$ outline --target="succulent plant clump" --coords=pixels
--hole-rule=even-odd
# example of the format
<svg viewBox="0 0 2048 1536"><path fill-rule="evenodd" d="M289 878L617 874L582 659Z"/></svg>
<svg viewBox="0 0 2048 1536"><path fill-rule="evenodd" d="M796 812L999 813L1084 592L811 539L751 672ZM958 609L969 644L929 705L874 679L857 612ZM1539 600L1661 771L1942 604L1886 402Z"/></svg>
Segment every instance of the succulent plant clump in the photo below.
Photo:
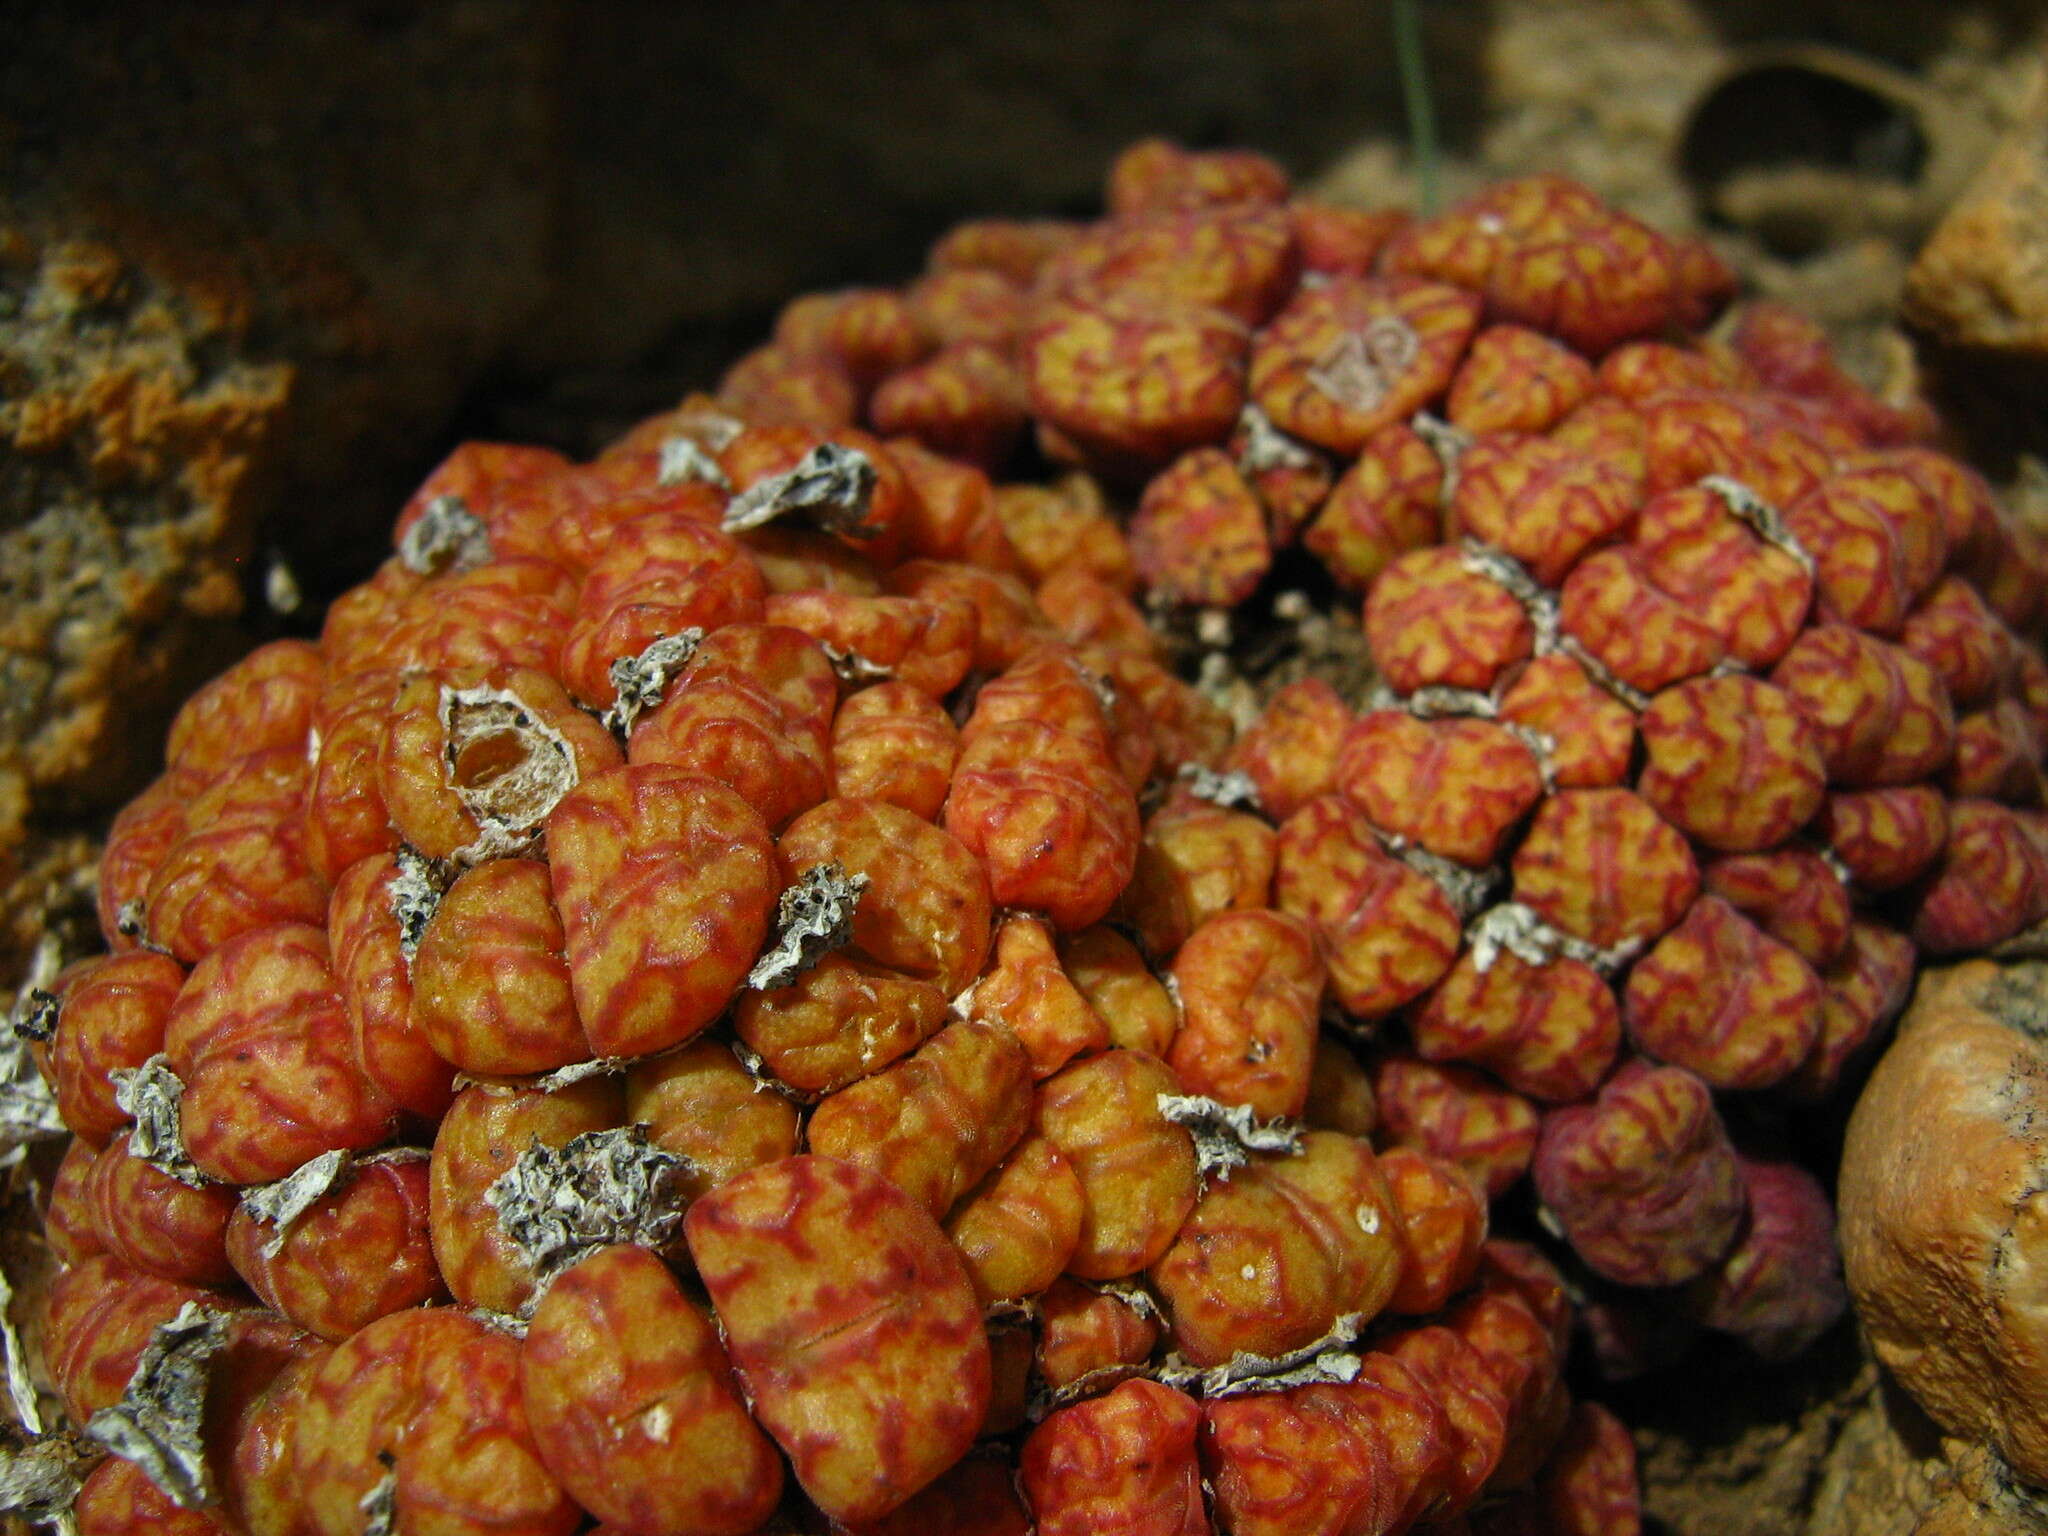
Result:
<svg viewBox="0 0 2048 1536"><path fill-rule="evenodd" d="M80 1528L314 1532L746 1534L1627 1532L1638 1522L1627 1431L1567 1385L1566 1357L1584 1287L1637 1287L1778 1357L1840 1313L1822 1189L1729 1133L1731 1101L1826 1096L1902 1003L1916 957L1987 947L2048 916L2043 543L1928 440L1927 412L1863 393L1798 319L1758 305L1706 331L1732 295L1720 263L1551 177L1511 183L1427 221L1298 197L1269 160L1147 142L1120 158L1096 223L976 221L946 235L911 284L801 297L719 387L635 427L589 463L499 443L459 447L400 512L390 560L330 610L320 639L262 648L184 706L159 780L114 823L98 895L107 951L49 978L20 1016L72 1141L50 1205L49 1359L73 1424L121 1453L86 1481ZM1304 571L1357 611L1377 681L1297 679L1240 719L1218 691L1227 634Z"/></svg>

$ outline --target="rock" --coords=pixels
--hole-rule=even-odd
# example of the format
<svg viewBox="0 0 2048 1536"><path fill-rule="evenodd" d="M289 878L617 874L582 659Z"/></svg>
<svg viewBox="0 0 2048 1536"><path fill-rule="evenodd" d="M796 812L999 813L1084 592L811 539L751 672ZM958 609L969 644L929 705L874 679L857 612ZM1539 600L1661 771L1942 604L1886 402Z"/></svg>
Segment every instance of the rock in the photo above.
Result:
<svg viewBox="0 0 2048 1536"><path fill-rule="evenodd" d="M2008 1470L1986 1446L1971 1446L1957 1450L1955 1458L1939 1480L1937 1498L1913 1528L1911 1536L2048 1536L2048 1502L2037 1492L2016 1483Z"/></svg>
<svg viewBox="0 0 2048 1536"><path fill-rule="evenodd" d="M2023 111L1920 252L1908 274L1904 300L1907 319L1946 345L2048 360L2048 79L2038 79Z"/></svg>
<svg viewBox="0 0 2048 1536"><path fill-rule="evenodd" d="M2048 992L2048 965L1975 961L1926 975L1894 1041L1873 1072L1849 1124L1839 1179L1840 1234L1846 1279L1878 1358L1949 1435L1992 1448L2020 1479L2048 1484L2048 1299L2041 1276L2048 1259L2042 1192L2048 1188L2048 1055L2038 1038Z"/></svg>
<svg viewBox="0 0 2048 1536"><path fill-rule="evenodd" d="M1674 1393L1669 1373L1615 1391L1611 1403L1635 1429L1649 1528L1687 1536L1910 1536L1921 1511L1930 1505L1942 1467L1937 1433L1909 1398L1885 1380L1851 1328L1841 1327L1793 1368L1763 1368L1750 1360L1695 1358L1685 1367L1688 1390Z"/></svg>

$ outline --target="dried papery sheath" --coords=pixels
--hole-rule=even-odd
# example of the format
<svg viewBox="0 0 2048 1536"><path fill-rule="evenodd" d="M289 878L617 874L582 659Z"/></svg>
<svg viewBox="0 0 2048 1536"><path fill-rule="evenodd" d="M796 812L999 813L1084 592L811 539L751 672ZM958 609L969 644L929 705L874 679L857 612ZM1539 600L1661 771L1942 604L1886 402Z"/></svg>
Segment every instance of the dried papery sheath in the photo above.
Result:
<svg viewBox="0 0 2048 1536"><path fill-rule="evenodd" d="M742 1041L735 1039L729 1043L729 1048L751 1079L754 1093L771 1092L796 1105L807 1106L816 1102L821 1095L805 1093L785 1083L775 1076L763 1057Z"/></svg>
<svg viewBox="0 0 2048 1536"><path fill-rule="evenodd" d="M0 1347L5 1353L5 1366L9 1395L17 1423L31 1435L40 1435L44 1429L35 1386L19 1335L10 1312L15 1295L4 1271L0 1269Z"/></svg>
<svg viewBox="0 0 2048 1536"><path fill-rule="evenodd" d="M397 871L387 890L391 912L398 929L400 953L409 966L449 883L448 871L438 862L427 858L408 846L401 845L395 856Z"/></svg>
<svg viewBox="0 0 2048 1536"><path fill-rule="evenodd" d="M682 1159L648 1142L647 1127L639 1124L577 1135L557 1150L535 1140L485 1192L485 1200L497 1211L499 1227L545 1283L591 1248L624 1242L660 1249L674 1237L682 1216L674 1188L683 1168Z"/></svg>
<svg viewBox="0 0 2048 1536"><path fill-rule="evenodd" d="M860 897L871 882L865 873L848 873L838 862L828 861L806 867L795 883L782 892L778 905L776 939L747 975L748 986L764 991L789 984L827 953L844 945L850 937L852 920Z"/></svg>
<svg viewBox="0 0 2048 1536"><path fill-rule="evenodd" d="M132 898L120 904L116 914L116 929L122 936L133 939L141 939L145 929L145 908L140 898Z"/></svg>
<svg viewBox="0 0 2048 1536"><path fill-rule="evenodd" d="M1467 538L1460 546L1460 564L1468 571L1488 577L1504 588L1522 606L1534 632L1533 652L1538 658L1561 652L1576 660L1594 683L1639 713L1648 705L1648 695L1630 685L1576 639L1562 633L1558 595L1541 587L1527 569L1511 556L1488 545Z"/></svg>
<svg viewBox="0 0 2048 1536"><path fill-rule="evenodd" d="M616 702L603 716L603 724L622 739L629 735L639 715L661 703L678 672L686 665L705 636L701 628L691 627L673 634L660 635L636 656L618 658L609 665L609 676L616 692Z"/></svg>
<svg viewBox="0 0 2048 1536"><path fill-rule="evenodd" d="M117 1106L134 1120L129 1132L129 1153L189 1187L202 1188L207 1181L185 1153L179 1118L184 1085L170 1067L168 1056L158 1053L138 1068L113 1070L109 1074Z"/></svg>
<svg viewBox="0 0 2048 1536"><path fill-rule="evenodd" d="M1236 427L1243 435L1243 446L1237 461L1239 469L1247 475L1256 475L1276 470L1313 468L1318 458L1311 449L1279 429L1256 403L1248 403L1242 408Z"/></svg>
<svg viewBox="0 0 2048 1536"><path fill-rule="evenodd" d="M1409 421L1410 428L1420 437L1436 456L1443 470L1443 476L1438 496L1440 505L1448 505L1456 492L1462 457L1475 440L1472 434L1454 426L1429 412L1419 412Z"/></svg>
<svg viewBox="0 0 2048 1536"><path fill-rule="evenodd" d="M136 1463L167 1497L183 1509L211 1503L213 1492L202 1439L202 1419L211 1359L227 1344L232 1315L188 1301L172 1319L156 1327L119 1402L94 1413L87 1426L87 1434L124 1458Z"/></svg>
<svg viewBox="0 0 2048 1536"><path fill-rule="evenodd" d="M580 1082L599 1076L623 1074L639 1058L617 1057L603 1057L569 1064L533 1079L533 1086L544 1092L556 1092Z"/></svg>
<svg viewBox="0 0 2048 1536"><path fill-rule="evenodd" d="M1155 1376L1162 1384L1202 1397L1223 1397L1281 1390L1322 1382L1346 1383L1356 1378L1359 1367L1358 1356L1349 1349L1364 1329L1364 1314L1352 1313L1338 1318L1330 1330L1322 1337L1294 1351L1271 1357L1243 1353L1217 1366L1203 1368L1187 1364L1174 1355L1162 1364Z"/></svg>
<svg viewBox="0 0 2048 1536"><path fill-rule="evenodd" d="M1382 685L1375 688L1367 702L1370 709L1396 709L1423 720L1446 718L1469 718L1492 719L1499 715L1498 699L1488 693L1439 685L1420 687L1405 697Z"/></svg>
<svg viewBox="0 0 2048 1536"><path fill-rule="evenodd" d="M727 533L749 530L791 513L801 513L827 531L857 534L864 530L877 480L876 468L864 453L828 441L812 449L792 470L763 478L732 499L720 524Z"/></svg>
<svg viewBox="0 0 2048 1536"><path fill-rule="evenodd" d="M704 483L725 491L731 491L731 483L722 467L707 449L695 439L686 435L677 435L663 441L659 451L658 483L664 487L687 483Z"/></svg>
<svg viewBox="0 0 2048 1536"><path fill-rule="evenodd" d="M1083 1283L1085 1288L1098 1294L1116 1298L1141 1317L1147 1317L1163 1325L1169 1322L1160 1304L1150 1291L1136 1280Z"/></svg>
<svg viewBox="0 0 2048 1536"><path fill-rule="evenodd" d="M32 954L27 972L10 1012L10 1023L14 1034L22 1040L46 1041L54 1036L60 1009L54 988L63 963L61 944L54 935L46 933L39 938Z"/></svg>
<svg viewBox="0 0 2048 1536"><path fill-rule="evenodd" d="M1183 765L1178 775L1190 793L1197 798L1225 808L1242 808L1255 811L1260 809L1257 787L1253 780L1241 771L1220 772L1197 763Z"/></svg>
<svg viewBox="0 0 2048 1536"><path fill-rule="evenodd" d="M30 1041L10 1031L0 1037L0 1166L10 1166L20 1159L29 1143L67 1135L67 1129L57 1107L53 1091L40 1072L29 1047Z"/></svg>
<svg viewBox="0 0 2048 1536"><path fill-rule="evenodd" d="M348 1165L347 1152L337 1149L320 1154L281 1179L245 1190L240 1202L241 1210L253 1220L274 1227L273 1233L261 1250L266 1257L277 1258L289 1236L292 1225L315 1203L332 1190Z"/></svg>
<svg viewBox="0 0 2048 1536"><path fill-rule="evenodd" d="M1382 405L1395 379L1414 362L1421 342L1413 326L1397 316L1382 316L1342 335L1320 356L1307 374L1308 383L1341 406L1351 411L1370 412Z"/></svg>
<svg viewBox="0 0 2048 1536"><path fill-rule="evenodd" d="M75 1531L71 1511L85 1478L100 1455L100 1447L68 1433L34 1437L25 1443L0 1446L0 1513L14 1514L33 1524L48 1525L59 1532Z"/></svg>
<svg viewBox="0 0 2048 1536"><path fill-rule="evenodd" d="M469 1315L491 1330L515 1338L524 1339L530 1327L529 1320L514 1314L493 1311L486 1308L478 1307L469 1309Z"/></svg>
<svg viewBox="0 0 2048 1536"><path fill-rule="evenodd" d="M700 406L691 409L675 422L679 434L693 439L714 454L722 452L732 444L745 429L745 423L738 418L707 406Z"/></svg>
<svg viewBox="0 0 2048 1536"><path fill-rule="evenodd" d="M457 689L443 687L439 697L449 781L462 805L479 824L480 837L453 855L454 863L468 865L522 851L537 837L547 816L580 779L574 753L561 733L541 719L511 690L488 687Z"/></svg>
<svg viewBox="0 0 2048 1536"><path fill-rule="evenodd" d="M1696 483L1720 499L1732 514L1747 525L1759 538L1793 558L1810 577L1816 570L1814 559L1785 524L1781 513L1750 487L1731 476L1709 474Z"/></svg>
<svg viewBox="0 0 2048 1536"><path fill-rule="evenodd" d="M1420 847L1404 837L1384 836L1382 841L1387 850L1412 869L1432 880L1444 893L1461 917L1468 917L1485 909L1490 902L1492 893L1503 877L1497 868L1473 868Z"/></svg>
<svg viewBox="0 0 2048 1536"><path fill-rule="evenodd" d="M1483 974L1491 969L1503 951L1511 952L1530 966L1545 965L1562 954L1610 977L1638 953L1642 943L1632 940L1605 950L1549 925L1531 907L1511 901L1489 908L1467 927L1466 936L1476 970Z"/></svg>
<svg viewBox="0 0 2048 1536"><path fill-rule="evenodd" d="M390 1469L361 1497L357 1506L364 1516L361 1536L394 1536L398 1529L396 1503L397 1478L395 1469ZM388 1451L379 1455L388 1465L390 1458Z"/></svg>
<svg viewBox="0 0 2048 1536"><path fill-rule="evenodd" d="M432 575L470 570L488 563L494 553L485 523L469 511L459 496L434 497L400 540L398 551L402 564L415 574Z"/></svg>
<svg viewBox="0 0 2048 1536"><path fill-rule="evenodd" d="M1597 656L1572 636L1564 636L1548 649L1562 652L1578 662L1593 682L1635 711L1640 712L1649 706L1650 695L1623 680ZM1549 653L1539 641L1537 651L1539 655Z"/></svg>
<svg viewBox="0 0 2048 1536"><path fill-rule="evenodd" d="M875 662L855 650L820 641L820 645L830 661L838 679L852 689L873 683L890 680L894 675L891 669Z"/></svg>
<svg viewBox="0 0 2048 1536"><path fill-rule="evenodd" d="M1205 1096L1160 1094L1156 1101L1161 1116L1190 1130L1195 1146L1198 1176L1206 1183L1212 1176L1226 1180L1234 1169L1247 1164L1253 1152L1291 1154L1300 1151L1301 1127L1285 1120L1261 1121L1247 1105L1227 1105Z"/></svg>
<svg viewBox="0 0 2048 1536"><path fill-rule="evenodd" d="M1537 764L1546 795L1556 791L1556 766L1555 757L1557 746L1555 738L1533 727L1510 721L1503 727L1527 748Z"/></svg>
<svg viewBox="0 0 2048 1536"><path fill-rule="evenodd" d="M1556 596L1541 586L1523 565L1511 555L1477 540L1466 539L1459 545L1459 563L1463 569L1490 579L1505 589L1527 612L1536 636L1536 651L1540 655L1557 644L1559 614Z"/></svg>

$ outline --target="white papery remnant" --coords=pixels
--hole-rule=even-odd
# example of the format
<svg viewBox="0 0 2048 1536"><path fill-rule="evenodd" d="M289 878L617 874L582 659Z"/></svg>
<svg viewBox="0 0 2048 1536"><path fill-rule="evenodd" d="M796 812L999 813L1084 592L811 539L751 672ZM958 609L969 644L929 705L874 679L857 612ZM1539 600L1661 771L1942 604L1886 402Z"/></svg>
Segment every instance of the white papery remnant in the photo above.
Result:
<svg viewBox="0 0 2048 1536"><path fill-rule="evenodd" d="M1495 694L1435 684L1416 689L1404 697L1383 684L1375 687L1368 699L1369 711L1393 710L1424 721L1452 718L1472 718L1497 722L1527 748L1536 761L1546 794L1556 788L1556 740L1547 734L1517 722L1499 722L1501 704Z"/></svg>
<svg viewBox="0 0 2048 1536"><path fill-rule="evenodd" d="M1469 538L1460 545L1460 564L1464 569L1491 578L1517 600L1528 618L1534 634L1533 653L1537 658L1561 652L1579 663L1591 681L1638 713L1648 706L1650 696L1628 683L1575 638L1562 632L1559 595L1541 586L1520 562L1497 548Z"/></svg>
<svg viewBox="0 0 2048 1536"><path fill-rule="evenodd" d="M1433 881L1445 895L1462 919L1487 908L1494 890L1504 877L1503 872L1496 867L1474 868L1430 851L1399 835L1381 834L1381 842L1386 849L1411 869Z"/></svg>
<svg viewBox="0 0 2048 1536"><path fill-rule="evenodd" d="M1240 771L1220 772L1199 763L1187 763L1180 768L1178 776L1190 793L1197 798L1225 808L1242 808L1256 812L1261 808L1257 786L1250 776Z"/></svg>
<svg viewBox="0 0 2048 1536"><path fill-rule="evenodd" d="M703 483L728 493L733 487L723 468L704 445L691 436L679 434L666 439L660 444L657 480L661 486L673 486L686 483Z"/></svg>
<svg viewBox="0 0 2048 1536"><path fill-rule="evenodd" d="M108 1073L117 1106L134 1121L128 1133L130 1154L191 1188L205 1187L206 1179L188 1157L182 1141L180 1118L183 1084L171 1068L168 1057L160 1051L138 1068L116 1069Z"/></svg>
<svg viewBox="0 0 2048 1536"><path fill-rule="evenodd" d="M408 845L401 845L395 855L397 871L388 888L388 899L391 913L398 930L400 952L409 968L426 930L449 884L448 871L437 861L429 859Z"/></svg>
<svg viewBox="0 0 2048 1536"><path fill-rule="evenodd" d="M20 1161L30 1143L64 1136L69 1132L59 1112L53 1091L36 1064L28 1040L10 1031L0 1034L0 1167L8 1167Z"/></svg>
<svg viewBox="0 0 2048 1536"><path fill-rule="evenodd" d="M828 641L818 642L830 662L838 679L849 688L856 689L878 682L890 680L894 675L892 669L873 661L855 649L838 646Z"/></svg>
<svg viewBox="0 0 2048 1536"><path fill-rule="evenodd" d="M802 1092L776 1077L762 1056L742 1041L734 1038L727 1045L753 1082L752 1093L771 1092L800 1107L806 1107L816 1102L822 1095Z"/></svg>
<svg viewBox="0 0 2048 1536"><path fill-rule="evenodd" d="M100 1447L68 1433L34 1437L23 1444L0 1446L0 1513L14 1514L35 1525L46 1525L62 1536L70 1536L77 1529L71 1511L86 1476L100 1457Z"/></svg>
<svg viewBox="0 0 2048 1536"><path fill-rule="evenodd" d="M1465 931L1475 969L1482 974L1490 970L1503 951L1510 952L1531 966L1545 965L1561 955L1588 965L1606 977L1615 974L1643 948L1641 940L1630 940L1606 950L1548 924L1533 908L1511 901L1487 909Z"/></svg>
<svg viewBox="0 0 2048 1536"><path fill-rule="evenodd" d="M379 1458L387 1467L385 1473L358 1501L358 1508L365 1517L361 1536L396 1536L397 1526L396 1496L397 1478L390 1452L380 1452Z"/></svg>
<svg viewBox="0 0 2048 1536"><path fill-rule="evenodd" d="M1409 425L1437 457L1443 473L1439 491L1439 505L1447 506L1455 496L1463 455L1475 441L1474 435L1424 410L1411 418Z"/></svg>
<svg viewBox="0 0 2048 1536"><path fill-rule="evenodd" d="M266 1258L277 1258L287 1240L293 1224L314 1204L333 1189L350 1162L347 1152L337 1149L320 1154L273 1183L247 1188L241 1198L240 1209L253 1220L276 1229L261 1249Z"/></svg>
<svg viewBox="0 0 2048 1536"><path fill-rule="evenodd" d="M612 660L607 673L615 691L615 704L602 715L603 724L622 740L626 739L640 714L659 705L676 677L687 664L706 635L702 627L690 627L676 633L660 635L636 656Z"/></svg>
<svg viewBox="0 0 2048 1536"><path fill-rule="evenodd" d="M1301 1150L1302 1127L1287 1120L1261 1121L1248 1105L1228 1105L1206 1096L1160 1093L1155 1100L1161 1116L1190 1130L1196 1152L1198 1177L1205 1183L1213 1176L1227 1181L1231 1172L1249 1162L1252 1153L1295 1154Z"/></svg>
<svg viewBox="0 0 2048 1536"><path fill-rule="evenodd" d="M227 1344L232 1315L189 1300L172 1319L155 1327L119 1402L94 1413L85 1428L88 1435L139 1467L163 1493L181 1508L194 1508L212 1501L213 1491L202 1439L202 1420L212 1358Z"/></svg>
<svg viewBox="0 0 2048 1536"><path fill-rule="evenodd" d="M715 454L724 452L747 429L741 419L707 404L697 404L671 418L677 432L694 440Z"/></svg>
<svg viewBox="0 0 2048 1536"><path fill-rule="evenodd" d="M1369 710L1393 710L1403 712L1422 720L1449 718L1496 719L1499 713L1499 701L1490 693L1441 685L1430 685L1419 688L1404 697L1383 684L1373 690L1368 700Z"/></svg>
<svg viewBox="0 0 2048 1536"><path fill-rule="evenodd" d="M487 528L459 496L446 495L433 498L401 538L397 549L402 564L417 575L436 575L470 570L487 564L495 556Z"/></svg>
<svg viewBox="0 0 2048 1536"><path fill-rule="evenodd" d="M146 928L144 904L140 898L131 898L120 904L116 911L115 927L117 932L130 939L141 940Z"/></svg>
<svg viewBox="0 0 2048 1536"><path fill-rule="evenodd" d="M1346 331L1320 355L1306 375L1308 383L1345 409L1366 413L1378 409L1401 374L1413 363L1420 349L1420 339L1412 324L1396 315L1379 316L1356 329Z"/></svg>
<svg viewBox="0 0 2048 1536"><path fill-rule="evenodd" d="M1257 403L1247 402L1241 411L1235 428L1243 435L1243 445L1237 460L1239 471L1248 476L1284 469L1311 469L1318 463L1318 455L1306 445L1279 429Z"/></svg>
<svg viewBox="0 0 2048 1536"><path fill-rule="evenodd" d="M30 1435L40 1435L44 1429L37 1393L20 1337L10 1313L15 1294L4 1270L0 1268L0 1350L4 1350L4 1363L10 1400L19 1426Z"/></svg>
<svg viewBox="0 0 2048 1536"><path fill-rule="evenodd" d="M1719 498L1733 515L1743 522L1765 542L1787 554L1811 577L1817 569L1815 560L1786 525L1780 512L1752 488L1731 476L1709 474L1695 483Z"/></svg>
<svg viewBox="0 0 2048 1536"><path fill-rule="evenodd" d="M801 513L828 532L858 534L866 530L878 473L865 453L826 441L814 448L792 470L763 478L734 497L727 507L720 526L727 533L747 531L789 514Z"/></svg>
<svg viewBox="0 0 2048 1536"><path fill-rule="evenodd" d="M1459 562L1463 569L1490 579L1507 591L1525 610L1534 631L1534 650L1537 655L1547 654L1558 647L1560 618L1557 595L1539 584L1525 566L1506 552L1474 539L1466 538L1459 545Z"/></svg>
<svg viewBox="0 0 2048 1536"><path fill-rule="evenodd" d="M1352 1381L1359 1371L1359 1357L1349 1349L1364 1329L1365 1314L1351 1313L1338 1318L1329 1331L1320 1338L1296 1350L1272 1358L1244 1352L1217 1366L1197 1367L1172 1356L1155 1372L1160 1383L1197 1396L1210 1398L1278 1391L1314 1383Z"/></svg>
<svg viewBox="0 0 2048 1536"><path fill-rule="evenodd" d="M583 1133L555 1149L534 1138L510 1169L487 1188L484 1198L498 1213L498 1225L541 1280L528 1309L555 1276L593 1248L626 1242L659 1249L672 1241L683 1214L675 1187L683 1169L683 1159L650 1143L646 1125L635 1125Z"/></svg>
<svg viewBox="0 0 2048 1536"><path fill-rule="evenodd" d="M532 1086L543 1092L553 1093L594 1077L624 1074L640 1058L624 1057L599 1057L569 1064L534 1078Z"/></svg>
<svg viewBox="0 0 2048 1536"><path fill-rule="evenodd" d="M478 824L479 837L453 854L452 862L464 867L526 851L540 835L547 816L580 779L575 753L562 733L539 717L515 691L487 686L459 689L442 686L438 703L448 782L463 807Z"/></svg>
<svg viewBox="0 0 2048 1536"><path fill-rule="evenodd" d="M815 965L823 955L848 943L857 904L871 881L865 873L847 871L837 861L825 861L803 869L796 882L782 892L778 902L776 939L748 974L747 985L762 992L786 985Z"/></svg>

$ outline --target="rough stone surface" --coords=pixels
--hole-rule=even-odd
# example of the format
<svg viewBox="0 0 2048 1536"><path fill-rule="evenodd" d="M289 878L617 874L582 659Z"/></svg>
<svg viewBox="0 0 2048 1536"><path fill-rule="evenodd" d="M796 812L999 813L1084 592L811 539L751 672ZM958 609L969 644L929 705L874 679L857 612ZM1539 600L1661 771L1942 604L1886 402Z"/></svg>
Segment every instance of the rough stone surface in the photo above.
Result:
<svg viewBox="0 0 2048 1536"><path fill-rule="evenodd" d="M1719 1362L1696 1357L1688 1364L1689 1390L1675 1394L1668 1379L1617 1393L1611 1404L1635 1427L1649 1528L1681 1536L1714 1536L1739 1530L1746 1536L1910 1536L1943 1474L1938 1432L1862 1350L1852 1329L1843 1326L1794 1367L1767 1369L1728 1353Z"/></svg>
<svg viewBox="0 0 2048 1536"><path fill-rule="evenodd" d="M2037 79L2022 117L2011 126L1984 167L1917 256L1907 277L1904 296L1906 317L1950 345L1979 348L2036 359L2048 359L2048 79Z"/></svg>

